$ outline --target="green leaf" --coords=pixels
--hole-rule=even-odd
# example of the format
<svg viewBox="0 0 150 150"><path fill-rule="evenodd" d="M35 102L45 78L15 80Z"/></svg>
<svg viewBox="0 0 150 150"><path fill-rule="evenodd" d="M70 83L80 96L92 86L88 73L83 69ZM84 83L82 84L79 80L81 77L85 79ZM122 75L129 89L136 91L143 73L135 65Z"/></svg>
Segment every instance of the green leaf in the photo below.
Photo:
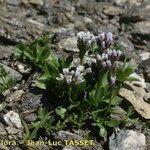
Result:
<svg viewBox="0 0 150 150"><path fill-rule="evenodd" d="M98 106L98 102L96 98L95 97L95 90L91 90L93 91L89 92L89 101L90 105L94 106Z"/></svg>
<svg viewBox="0 0 150 150"><path fill-rule="evenodd" d="M105 121L105 125L112 128L118 126L120 123L120 121L116 120L112 120L108 121Z"/></svg>
<svg viewBox="0 0 150 150"><path fill-rule="evenodd" d="M80 104L80 102L75 102L71 104L68 108L68 110L71 110L78 107Z"/></svg>
<svg viewBox="0 0 150 150"><path fill-rule="evenodd" d="M122 98L117 96L115 96L111 101L111 105L113 106L117 106L118 105L122 102ZM105 100L104 101L108 103L109 103L109 99Z"/></svg>
<svg viewBox="0 0 150 150"><path fill-rule="evenodd" d="M67 111L66 108L58 107L59 108L55 109L56 114L58 115L63 119L64 119L66 111Z"/></svg>
<svg viewBox="0 0 150 150"><path fill-rule="evenodd" d="M104 138L107 136L107 131L102 125L99 132L99 135Z"/></svg>
<svg viewBox="0 0 150 150"><path fill-rule="evenodd" d="M45 114L45 117L40 121L32 132L30 136L31 139L34 139L36 136L37 132L39 129L40 128L46 123L47 119L49 119L49 114L50 116L49 112L46 116Z"/></svg>
<svg viewBox="0 0 150 150"><path fill-rule="evenodd" d="M129 74L130 76L133 72L133 70L131 66L130 67L128 63L125 63L122 68L118 69L116 76L117 80L122 82L127 80L129 78Z"/></svg>
<svg viewBox="0 0 150 150"><path fill-rule="evenodd" d="M101 120L102 115L106 109L107 108L103 109L99 109L95 111L92 111L91 114L92 117L95 122L100 122Z"/></svg>

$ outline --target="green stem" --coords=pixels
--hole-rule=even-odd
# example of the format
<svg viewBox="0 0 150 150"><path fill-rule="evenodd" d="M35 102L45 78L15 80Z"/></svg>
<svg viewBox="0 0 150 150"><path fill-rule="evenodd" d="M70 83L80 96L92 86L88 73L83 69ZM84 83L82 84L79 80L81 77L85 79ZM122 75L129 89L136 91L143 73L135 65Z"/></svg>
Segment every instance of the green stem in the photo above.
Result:
<svg viewBox="0 0 150 150"><path fill-rule="evenodd" d="M113 90L111 90L111 96L109 100L108 106L104 115L102 123L102 125L105 121L107 116L110 109L112 100L114 96L113 94Z"/></svg>
<svg viewBox="0 0 150 150"><path fill-rule="evenodd" d="M101 88L101 82L100 77L97 83L95 95L95 99L98 100L100 88Z"/></svg>

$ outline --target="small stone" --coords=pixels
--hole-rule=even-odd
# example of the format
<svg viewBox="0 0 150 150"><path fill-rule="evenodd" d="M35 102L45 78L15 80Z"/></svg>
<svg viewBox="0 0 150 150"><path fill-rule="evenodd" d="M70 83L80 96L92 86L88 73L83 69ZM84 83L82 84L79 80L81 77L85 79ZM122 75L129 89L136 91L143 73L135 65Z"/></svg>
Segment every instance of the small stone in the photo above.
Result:
<svg viewBox="0 0 150 150"><path fill-rule="evenodd" d="M133 31L133 34L137 34L137 36L140 36L145 39L150 39L150 21L142 21L134 24L134 30L136 31ZM144 36L146 37L143 37Z"/></svg>
<svg viewBox="0 0 150 150"><path fill-rule="evenodd" d="M8 126L8 127L5 128L9 135L10 134L11 135L16 134L20 131L19 130L13 127Z"/></svg>
<svg viewBox="0 0 150 150"><path fill-rule="evenodd" d="M27 19L27 23L28 22L41 28L44 28L44 24L36 20L31 19Z"/></svg>
<svg viewBox="0 0 150 150"><path fill-rule="evenodd" d="M19 116L16 112L12 111L9 111L7 114L3 115L3 117L7 124L11 127L23 128L22 127L21 121Z"/></svg>
<svg viewBox="0 0 150 150"><path fill-rule="evenodd" d="M72 140L70 139L82 140L83 138L83 137L76 134L74 134L68 131L60 131L54 134L55 139L62 140L62 141L65 140Z"/></svg>
<svg viewBox="0 0 150 150"><path fill-rule="evenodd" d="M30 74L32 70L32 67L26 64L18 62L20 63L17 64L17 68L20 73L25 74Z"/></svg>
<svg viewBox="0 0 150 150"><path fill-rule="evenodd" d="M143 61L149 59L150 57L150 52L143 52L138 55L140 55L140 59Z"/></svg>
<svg viewBox="0 0 150 150"><path fill-rule="evenodd" d="M68 146L66 146L61 150L80 150L82 149L76 146L66 145Z"/></svg>
<svg viewBox="0 0 150 150"><path fill-rule="evenodd" d="M16 6L20 4L20 1L18 0L6 0L7 4L11 5Z"/></svg>
<svg viewBox="0 0 150 150"><path fill-rule="evenodd" d="M60 42L58 44L59 48L62 49L69 51L75 52L79 52L78 48L77 47L77 41L76 37L70 37L60 40Z"/></svg>
<svg viewBox="0 0 150 150"><path fill-rule="evenodd" d="M19 81L22 79L22 75L18 72L15 70L14 70L11 68L1 63L0 62L0 66L1 64L5 70L10 73L10 75L14 80Z"/></svg>
<svg viewBox="0 0 150 150"><path fill-rule="evenodd" d="M5 101L9 103L11 102L18 101L22 98L21 97L25 92L22 90L18 90L16 91L12 94L11 94L8 96L7 97Z"/></svg>
<svg viewBox="0 0 150 150"><path fill-rule="evenodd" d="M42 0L29 0L30 3L34 5L43 5L44 4Z"/></svg>
<svg viewBox="0 0 150 150"><path fill-rule="evenodd" d="M144 134L136 132L132 130L121 130L118 134L117 132L117 137L115 133L113 133L111 137L109 139L109 150L145 150L146 142L146 138Z"/></svg>
<svg viewBox="0 0 150 150"><path fill-rule="evenodd" d="M4 130L4 125L0 123L0 137L3 137L7 135L7 133L5 129Z"/></svg>
<svg viewBox="0 0 150 150"><path fill-rule="evenodd" d="M31 122L35 121L37 119L37 115L34 113L30 113L32 114L29 114L26 116L24 118L25 121L30 123Z"/></svg>
<svg viewBox="0 0 150 150"><path fill-rule="evenodd" d="M124 14L124 10L119 7L115 6L107 5L105 6L104 7L103 12L107 15L114 16Z"/></svg>
<svg viewBox="0 0 150 150"><path fill-rule="evenodd" d="M146 102L150 103L150 92L149 92L145 94L144 99Z"/></svg>

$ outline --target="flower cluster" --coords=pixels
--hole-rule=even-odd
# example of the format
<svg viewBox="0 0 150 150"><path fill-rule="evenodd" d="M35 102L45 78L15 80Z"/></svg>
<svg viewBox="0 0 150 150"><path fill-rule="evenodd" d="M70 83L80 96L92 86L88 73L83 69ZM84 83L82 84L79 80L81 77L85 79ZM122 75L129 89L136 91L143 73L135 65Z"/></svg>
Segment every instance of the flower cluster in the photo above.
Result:
<svg viewBox="0 0 150 150"><path fill-rule="evenodd" d="M78 32L77 35L77 45L80 51L81 49L81 51L84 50L88 50L91 44L95 39L94 35L89 32L86 32L86 33L82 31L80 32Z"/></svg>
<svg viewBox="0 0 150 150"><path fill-rule="evenodd" d="M97 63L101 65L103 69L109 70L111 73L110 81L112 85L114 85L116 81L116 77L115 74L117 69L121 66L122 66L122 61L121 63L120 58L122 54L123 53L119 50L114 50L116 49L110 50L112 49L108 49L106 50L100 55L101 54L96 54L96 57Z"/></svg>
<svg viewBox="0 0 150 150"><path fill-rule="evenodd" d="M110 32L106 33L102 32L104 33L97 34L99 35L95 37L97 45L99 45L97 46L103 50L107 49L108 48L109 48L113 41L113 34Z"/></svg>
<svg viewBox="0 0 150 150"><path fill-rule="evenodd" d="M84 66L80 65L76 68L75 72L74 70L70 70L69 68L65 68L63 69L63 73L60 73L59 77L55 78L59 81L64 81L68 84L74 83L77 84L81 83L85 81L84 76L83 69L84 71Z"/></svg>

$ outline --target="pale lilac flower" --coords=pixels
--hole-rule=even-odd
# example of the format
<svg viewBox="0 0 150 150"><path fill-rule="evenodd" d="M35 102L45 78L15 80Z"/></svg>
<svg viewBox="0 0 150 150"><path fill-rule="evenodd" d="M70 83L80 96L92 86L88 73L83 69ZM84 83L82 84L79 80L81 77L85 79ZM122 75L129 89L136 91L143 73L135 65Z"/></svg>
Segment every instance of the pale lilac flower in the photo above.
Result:
<svg viewBox="0 0 150 150"><path fill-rule="evenodd" d="M116 76L111 76L110 79L110 83L113 87L116 83Z"/></svg>
<svg viewBox="0 0 150 150"><path fill-rule="evenodd" d="M110 32L106 33L102 32L104 33L97 34L99 35L95 37L97 38L95 38L98 46L104 50L107 50L105 49L109 48L113 41L113 34Z"/></svg>

